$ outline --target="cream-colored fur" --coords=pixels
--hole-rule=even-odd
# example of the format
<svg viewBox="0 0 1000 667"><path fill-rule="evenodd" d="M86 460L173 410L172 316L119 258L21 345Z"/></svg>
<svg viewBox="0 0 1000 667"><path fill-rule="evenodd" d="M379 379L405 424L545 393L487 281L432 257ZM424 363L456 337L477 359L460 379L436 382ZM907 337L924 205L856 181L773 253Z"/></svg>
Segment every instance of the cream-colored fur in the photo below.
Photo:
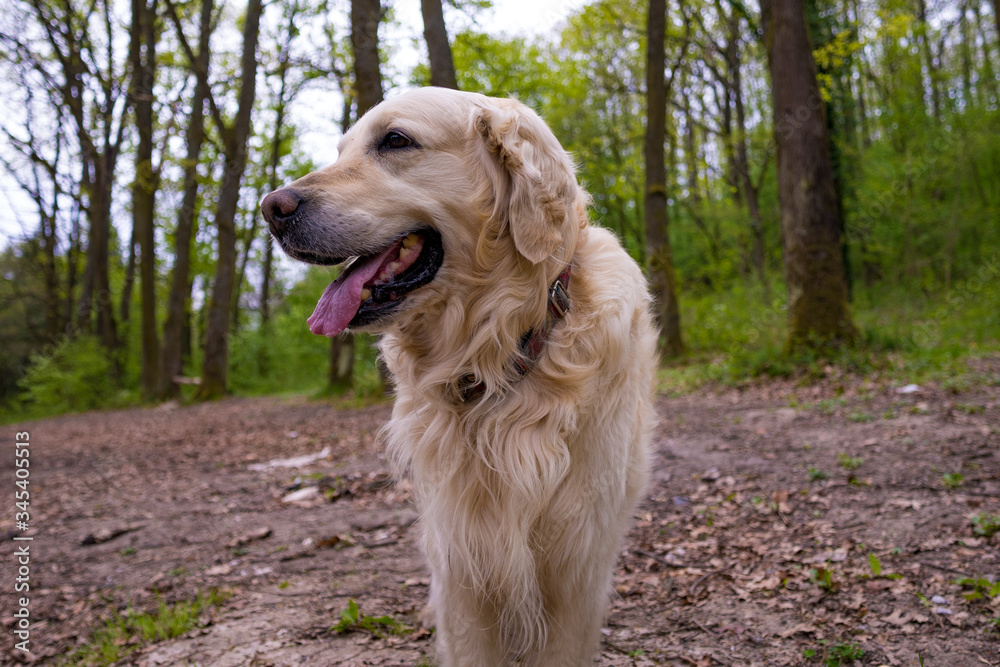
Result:
<svg viewBox="0 0 1000 667"><path fill-rule="evenodd" d="M396 473L411 478L422 519L423 542L432 573L431 604L436 618L439 664L449 667L498 667L519 659L522 665L550 667L590 665L598 644L616 558L635 505L646 484L656 357L656 337L645 278L611 233L587 222L588 197L577 183L570 158L538 115L518 102L434 88L410 92L375 107L342 139L339 161L290 185L310 204L299 233L316 248L334 253L347 246L374 252L418 225L433 226L443 236L444 262L433 281L411 293L384 330L382 353L395 379L396 403L384 435ZM545 320L547 287L571 261L570 312L555 325L537 365L522 379L510 367L524 333ZM374 149L390 130L400 130L417 142L416 148L383 154ZM484 396L463 404L458 381L471 373L487 387Z"/></svg>

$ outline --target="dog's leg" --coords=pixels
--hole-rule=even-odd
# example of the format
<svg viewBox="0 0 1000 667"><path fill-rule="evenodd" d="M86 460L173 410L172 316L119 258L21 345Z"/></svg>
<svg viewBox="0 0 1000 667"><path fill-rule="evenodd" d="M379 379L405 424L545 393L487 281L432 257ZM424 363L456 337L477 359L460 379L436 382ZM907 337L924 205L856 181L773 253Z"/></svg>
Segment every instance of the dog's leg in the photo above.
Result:
<svg viewBox="0 0 1000 667"><path fill-rule="evenodd" d="M550 600L548 634L546 645L536 654L523 662L532 667L581 667L592 664L601 636L600 631L609 600L610 568L601 565L592 572L591 584L581 591L567 581L556 583L562 586L562 590ZM606 570L607 574L596 570Z"/></svg>
<svg viewBox="0 0 1000 667"><path fill-rule="evenodd" d="M497 628L497 619L477 611L472 591L444 575L438 574L432 577L430 606L436 615L437 658L440 667L504 667L508 664L505 654L498 645Z"/></svg>

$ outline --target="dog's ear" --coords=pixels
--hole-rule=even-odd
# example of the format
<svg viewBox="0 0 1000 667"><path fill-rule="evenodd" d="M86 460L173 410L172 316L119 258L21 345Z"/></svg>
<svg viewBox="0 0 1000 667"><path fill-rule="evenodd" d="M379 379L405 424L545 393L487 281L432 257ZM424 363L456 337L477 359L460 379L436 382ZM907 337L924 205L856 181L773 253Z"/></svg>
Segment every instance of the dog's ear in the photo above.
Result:
<svg viewBox="0 0 1000 667"><path fill-rule="evenodd" d="M491 155L486 158L494 162L489 168L495 196L494 217L507 224L518 252L534 264L541 263L561 245L567 218L573 209L573 194L578 190L571 159L541 118L525 105L512 101L504 101L506 105L480 108L475 124Z"/></svg>

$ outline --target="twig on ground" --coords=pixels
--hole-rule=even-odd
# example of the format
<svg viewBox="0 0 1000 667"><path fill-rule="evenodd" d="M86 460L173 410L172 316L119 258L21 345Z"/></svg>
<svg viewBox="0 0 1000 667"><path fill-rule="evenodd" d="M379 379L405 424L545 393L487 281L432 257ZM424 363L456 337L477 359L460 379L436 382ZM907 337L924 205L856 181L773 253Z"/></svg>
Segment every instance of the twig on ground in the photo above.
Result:
<svg viewBox="0 0 1000 667"><path fill-rule="evenodd" d="M724 567L714 570L703 575L690 586L688 592L689 597L694 597L694 594L698 587L711 577L726 572L737 564L734 562Z"/></svg>
<svg viewBox="0 0 1000 667"><path fill-rule="evenodd" d="M696 569L705 569L706 566L698 564L680 563L669 561L664 557L654 553L640 549L634 549L633 552L637 554L654 560L668 567L679 569L691 568Z"/></svg>
<svg viewBox="0 0 1000 667"><path fill-rule="evenodd" d="M949 572L971 578L972 575L963 571L922 561L917 561L919 564L929 568L936 569L942 571Z"/></svg>

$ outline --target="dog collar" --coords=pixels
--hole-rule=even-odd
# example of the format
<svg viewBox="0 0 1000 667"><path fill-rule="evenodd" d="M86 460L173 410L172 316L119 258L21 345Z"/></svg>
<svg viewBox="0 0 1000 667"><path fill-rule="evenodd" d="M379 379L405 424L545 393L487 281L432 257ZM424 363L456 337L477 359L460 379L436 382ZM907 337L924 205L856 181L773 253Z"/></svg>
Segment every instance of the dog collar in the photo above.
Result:
<svg viewBox="0 0 1000 667"><path fill-rule="evenodd" d="M513 358L512 364L519 377L524 377L536 364L554 326L563 318L570 308L568 289L572 264L570 262L549 287L545 320L541 328L528 330L523 337L520 346L520 353ZM461 401L465 403L477 400L485 393L486 385L482 382L477 382L474 374L468 374L459 379L458 388Z"/></svg>

